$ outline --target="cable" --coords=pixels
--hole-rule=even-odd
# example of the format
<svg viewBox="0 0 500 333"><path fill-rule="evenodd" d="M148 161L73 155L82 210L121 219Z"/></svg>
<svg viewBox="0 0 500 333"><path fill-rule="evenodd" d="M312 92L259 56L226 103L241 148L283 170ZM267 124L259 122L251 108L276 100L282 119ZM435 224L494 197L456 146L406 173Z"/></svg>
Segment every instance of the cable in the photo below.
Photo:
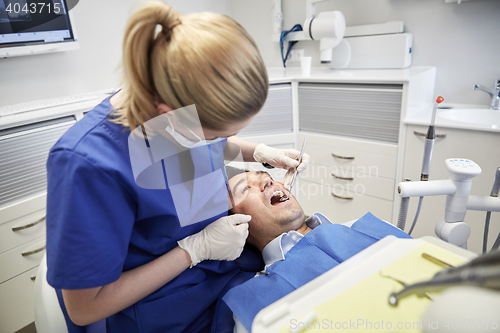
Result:
<svg viewBox="0 0 500 333"><path fill-rule="evenodd" d="M489 230L490 219L491 215L491 211L488 211L486 215L485 225L483 237L483 247L482 252L484 255L487 251L487 245Z"/></svg>
<svg viewBox="0 0 500 333"><path fill-rule="evenodd" d="M495 173L495 177L491 193L490 194L491 197L498 197L500 190L500 167L498 167ZM489 229L490 219L491 215L491 211L488 211L486 217L485 224L485 228L483 238L483 253L487 253L487 244ZM490 251L496 250L500 245L500 232L491 250Z"/></svg>
<svg viewBox="0 0 500 333"><path fill-rule="evenodd" d="M301 25L300 24L296 24L292 29L285 31L282 32L280 38L280 45L281 55L283 63L283 66L286 67L286 61L293 45L297 43L297 41L289 41L288 46L286 53L287 54L284 54L283 45L285 36L289 34L291 32L301 31L303 30Z"/></svg>
<svg viewBox="0 0 500 333"><path fill-rule="evenodd" d="M414 220L410 229L408 233L410 236L415 226L418 219L421 207L422 206L423 196L420 196L419 199L419 201L416 213L414 219Z"/></svg>
<svg viewBox="0 0 500 333"><path fill-rule="evenodd" d="M500 246L500 232L499 235L498 234L497 238L490 251L492 251L497 250Z"/></svg>

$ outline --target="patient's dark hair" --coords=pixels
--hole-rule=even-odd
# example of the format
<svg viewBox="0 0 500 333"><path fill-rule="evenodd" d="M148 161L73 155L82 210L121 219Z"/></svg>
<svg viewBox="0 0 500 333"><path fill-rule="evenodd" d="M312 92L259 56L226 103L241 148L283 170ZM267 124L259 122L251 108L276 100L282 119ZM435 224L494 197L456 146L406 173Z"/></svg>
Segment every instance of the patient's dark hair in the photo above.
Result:
<svg viewBox="0 0 500 333"><path fill-rule="evenodd" d="M225 167L228 181L235 176L242 173L250 172L250 170L237 168L227 165ZM231 208L228 211L228 215L233 215L234 213ZM230 202L231 204L231 201Z"/></svg>
<svg viewBox="0 0 500 333"><path fill-rule="evenodd" d="M243 173L250 172L250 171L246 169L242 169L234 167L228 165L225 167L228 180L239 174Z"/></svg>

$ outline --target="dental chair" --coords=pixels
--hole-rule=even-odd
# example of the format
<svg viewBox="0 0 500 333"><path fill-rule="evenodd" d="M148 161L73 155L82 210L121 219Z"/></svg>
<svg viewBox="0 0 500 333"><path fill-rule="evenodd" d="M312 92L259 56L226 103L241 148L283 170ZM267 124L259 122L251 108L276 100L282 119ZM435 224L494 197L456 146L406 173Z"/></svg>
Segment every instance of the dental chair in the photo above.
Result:
<svg viewBox="0 0 500 333"><path fill-rule="evenodd" d="M66 333L68 332L65 319L59 303L55 289L48 284L46 279L47 269L46 253L45 253L39 266L36 277L34 289L34 306L35 322L37 333Z"/></svg>

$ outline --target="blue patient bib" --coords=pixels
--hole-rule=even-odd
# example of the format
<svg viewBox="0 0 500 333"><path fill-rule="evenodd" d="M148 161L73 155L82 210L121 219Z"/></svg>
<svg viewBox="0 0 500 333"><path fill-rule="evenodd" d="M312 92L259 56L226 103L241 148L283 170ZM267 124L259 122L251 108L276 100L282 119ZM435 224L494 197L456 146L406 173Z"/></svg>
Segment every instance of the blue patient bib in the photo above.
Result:
<svg viewBox="0 0 500 333"><path fill-rule="evenodd" d="M322 274L386 236L391 235L401 238L412 238L399 229L375 217L371 213L367 214L353 224L351 228L337 224L323 224L315 228L307 234L291 249L285 255L285 260L274 263L267 270L270 275L260 275L230 290L223 298L226 303L250 333L253 320L259 311L269 305Z"/></svg>

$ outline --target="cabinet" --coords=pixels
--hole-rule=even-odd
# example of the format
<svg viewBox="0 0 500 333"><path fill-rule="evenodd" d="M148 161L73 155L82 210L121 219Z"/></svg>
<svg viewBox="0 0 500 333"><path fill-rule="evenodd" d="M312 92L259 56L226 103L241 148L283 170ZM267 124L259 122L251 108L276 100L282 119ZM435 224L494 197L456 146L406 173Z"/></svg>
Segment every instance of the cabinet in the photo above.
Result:
<svg viewBox="0 0 500 333"><path fill-rule="evenodd" d="M14 332L31 323L34 321L33 304L33 293L34 281L37 271L37 266L1 284L0 285L0 332Z"/></svg>
<svg viewBox="0 0 500 333"><path fill-rule="evenodd" d="M14 332L34 321L33 302L33 281L36 274L36 270L43 255L45 246L45 210L46 194L40 194L0 209L0 328L0 332Z"/></svg>
<svg viewBox="0 0 500 333"><path fill-rule="evenodd" d="M441 127L436 129L436 134L445 134L446 138L436 138L430 169L430 180L448 179L449 176L444 164L444 159L457 157L470 159L477 163L482 169L482 173L472 180L471 195L489 195L493 184L495 171L500 165L500 153L498 149L500 145L500 132L485 132ZM428 127L416 125L407 125L403 177L418 181L420 177L424 146L424 137L415 133L426 133ZM429 235L435 235L434 228L437 221L444 216L446 196L424 197L418 221L411 236L418 237ZM468 249L479 254L482 250L484 224L486 213L477 211L467 211L464 222L468 223L471 228L471 235L468 242ZM500 213L492 213L490 223L490 234L488 242L488 249L492 246L500 230ZM418 202L418 198L411 198L406 225L408 231L413 220Z"/></svg>
<svg viewBox="0 0 500 333"><path fill-rule="evenodd" d="M51 119L35 120L28 123L13 125L0 130L0 199L0 332L15 332L34 321L33 298L33 281L36 274L37 267L45 251L46 172L45 168L48 152L61 135L77 121L73 115L63 115Z"/></svg>

